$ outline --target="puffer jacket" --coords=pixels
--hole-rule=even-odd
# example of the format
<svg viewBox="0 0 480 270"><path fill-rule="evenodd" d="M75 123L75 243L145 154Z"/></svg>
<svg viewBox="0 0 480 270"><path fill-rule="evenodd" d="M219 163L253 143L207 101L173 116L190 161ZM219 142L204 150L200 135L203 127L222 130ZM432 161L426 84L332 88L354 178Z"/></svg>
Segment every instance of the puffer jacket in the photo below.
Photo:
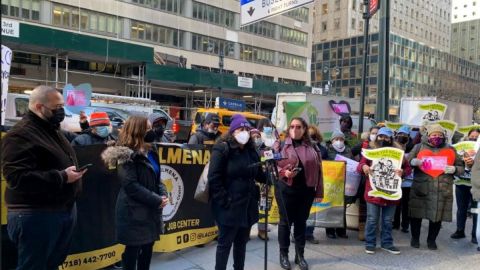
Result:
<svg viewBox="0 0 480 270"><path fill-rule="evenodd" d="M473 199L478 202L480 201L480 150L476 155L474 162L474 164L471 171L471 177L472 175L471 182L472 187L471 191Z"/></svg>
<svg viewBox="0 0 480 270"><path fill-rule="evenodd" d="M387 200L382 198L369 196L368 194L372 189L372 185L371 187L369 175L365 175L363 171L363 166L366 165L370 167L373 163L371 161L362 156L361 160L356 170L361 174L365 176L365 186L364 197L367 202L381 206L399 205L400 200ZM410 165L406 158L403 159L401 170L402 168L403 172L402 178L411 174L412 170ZM375 149L379 148L378 145L370 141L368 149ZM401 149L401 145L394 143L393 147Z"/></svg>
<svg viewBox="0 0 480 270"><path fill-rule="evenodd" d="M166 186L160 181L160 175L156 174L154 169L147 157L139 152L135 152L126 147L114 146L106 149L102 154L103 160L110 166L117 166L117 171L121 186L117 199L116 206L116 230L117 240L122 244L136 246L151 243L159 239L159 235L163 232L162 210L160 207L162 200L162 196L167 196Z"/></svg>
<svg viewBox="0 0 480 270"><path fill-rule="evenodd" d="M464 173L464 162L458 155L453 147L443 144L439 148L435 148L426 141L422 141L421 143L416 145L410 153L408 158L409 162L418 156L419 152L423 150L429 150L436 153L442 150L447 150L452 151L455 156L454 163L449 165L456 167L455 174L442 174L437 177L433 177L427 174L418 168L415 168L414 177L411 189L409 207L410 216L414 218L424 218L434 222L442 221L451 222L452 218L453 191L454 175L458 176Z"/></svg>

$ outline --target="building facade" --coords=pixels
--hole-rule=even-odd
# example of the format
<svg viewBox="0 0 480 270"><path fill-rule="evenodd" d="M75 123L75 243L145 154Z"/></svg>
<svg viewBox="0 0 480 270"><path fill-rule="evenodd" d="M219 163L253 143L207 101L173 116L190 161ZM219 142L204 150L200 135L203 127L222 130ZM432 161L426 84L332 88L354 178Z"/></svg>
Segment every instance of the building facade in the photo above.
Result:
<svg viewBox="0 0 480 270"><path fill-rule="evenodd" d="M78 84L89 81L97 92L153 97L163 102L175 102L182 106L193 106L193 102L206 96L207 91L211 97L221 94L240 97L244 94L271 102L275 91L283 89L284 85L300 88L310 85L310 73L312 34L312 8L308 6L244 27L240 26L240 2L235 0L85 0L81 1L73 0L2 0L2 17L19 21L21 31L19 39L7 39L3 43L10 46L15 53L12 67L11 90L30 89L40 83L54 84L61 88L66 83ZM87 48L68 39L65 44L73 43L73 50L61 49L52 46L59 34L96 40L107 45L103 52L80 53ZM129 46L138 46L153 50L151 60L133 61L127 58L136 54L136 49L128 51L125 60L113 57L108 46L113 42L120 42ZM25 32L38 30L44 30L52 36L43 36L47 40L53 40L51 44L35 44L43 41L26 41L21 38L35 34ZM227 84L238 76L255 78L253 89L241 89L235 83ZM188 78L170 75L185 72L177 69L190 69L196 71ZM262 87L255 87L257 81Z"/></svg>
<svg viewBox="0 0 480 270"><path fill-rule="evenodd" d="M453 2L452 9L452 27L451 50L451 54L475 63L480 64L480 1L476 0L457 0Z"/></svg>
<svg viewBox="0 0 480 270"><path fill-rule="evenodd" d="M389 99L390 115L398 115L401 98L409 96L417 97L424 96L434 96L444 99L473 105L476 109L480 104L480 65L462 59L445 52L391 33L390 38L390 95ZM354 37L336 40L315 44L313 48L312 75L312 86L328 89L326 94L356 98L360 98L363 54L363 35ZM370 113L375 113L377 90L378 52L378 32L369 36L370 41L367 74L367 82L366 111Z"/></svg>

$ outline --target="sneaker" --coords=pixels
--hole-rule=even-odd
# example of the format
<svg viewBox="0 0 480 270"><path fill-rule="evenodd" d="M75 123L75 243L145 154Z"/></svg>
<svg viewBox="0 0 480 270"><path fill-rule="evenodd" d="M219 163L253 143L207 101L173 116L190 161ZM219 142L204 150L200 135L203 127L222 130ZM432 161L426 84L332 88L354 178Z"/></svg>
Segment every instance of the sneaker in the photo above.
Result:
<svg viewBox="0 0 480 270"><path fill-rule="evenodd" d="M382 249L392 254L393 254L397 255L401 253L399 249L394 246L390 246L392 247L382 247Z"/></svg>
<svg viewBox="0 0 480 270"><path fill-rule="evenodd" d="M464 231L462 230L458 230L450 236L453 239L461 239L466 237Z"/></svg>
<svg viewBox="0 0 480 270"><path fill-rule="evenodd" d="M316 239L312 236L313 237L308 237L307 236L306 241L312 244L318 244L321 242L317 239Z"/></svg>
<svg viewBox="0 0 480 270"><path fill-rule="evenodd" d="M369 254L375 254L375 247L366 247L365 250L366 253Z"/></svg>
<svg viewBox="0 0 480 270"><path fill-rule="evenodd" d="M123 261L118 261L120 262L116 262L113 266L113 269L123 269L122 262Z"/></svg>

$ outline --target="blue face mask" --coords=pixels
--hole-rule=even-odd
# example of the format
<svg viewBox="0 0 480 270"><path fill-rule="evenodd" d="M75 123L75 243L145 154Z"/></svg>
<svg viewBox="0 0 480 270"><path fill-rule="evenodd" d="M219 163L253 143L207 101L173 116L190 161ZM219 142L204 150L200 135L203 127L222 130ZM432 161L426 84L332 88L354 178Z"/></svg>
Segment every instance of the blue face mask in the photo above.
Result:
<svg viewBox="0 0 480 270"><path fill-rule="evenodd" d="M263 131L266 135L271 135L273 132L273 128L271 127L265 127L264 126Z"/></svg>
<svg viewBox="0 0 480 270"><path fill-rule="evenodd" d="M104 138L108 137L109 133L110 133L109 128L108 126L100 126L95 128L96 132L97 135L103 138Z"/></svg>

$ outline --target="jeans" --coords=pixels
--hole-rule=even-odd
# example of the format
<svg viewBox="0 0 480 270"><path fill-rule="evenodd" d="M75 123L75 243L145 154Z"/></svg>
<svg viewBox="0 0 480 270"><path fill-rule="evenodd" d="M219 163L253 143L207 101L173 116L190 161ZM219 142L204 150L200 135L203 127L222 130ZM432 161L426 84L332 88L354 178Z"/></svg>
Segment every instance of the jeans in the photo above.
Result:
<svg viewBox="0 0 480 270"><path fill-rule="evenodd" d="M388 248L393 246L392 227L392 222L394 215L396 206L381 206L367 202L367 218L365 230L365 242L366 247L376 247L376 234L377 226L379 222L381 214L381 247Z"/></svg>
<svg viewBox="0 0 480 270"><path fill-rule="evenodd" d="M250 233L250 227L235 227L220 225L218 225L219 231L218 242L216 252L216 261L215 270L225 270L227 266L229 255L233 243L233 257L234 263L233 268L236 270L243 270L244 266L246 250L246 245L248 241Z"/></svg>
<svg viewBox="0 0 480 270"><path fill-rule="evenodd" d="M457 207L457 215L456 213L457 221L457 231L464 231L467 218L467 212L469 204L472 202L472 205L474 205L472 198L471 191L471 187L462 185L456 185L455 190L456 199ZM473 214L473 223L471 235L474 237L476 236L477 216Z"/></svg>
<svg viewBox="0 0 480 270"><path fill-rule="evenodd" d="M18 256L17 270L57 270L59 265L63 263L68 254L77 214L75 204L71 210L45 211L41 210L21 211L8 211L8 222L7 227L9 238L17 248Z"/></svg>
<svg viewBox="0 0 480 270"><path fill-rule="evenodd" d="M149 270L152 254L153 246L154 242L140 246L126 246L123 254L122 255L122 264L124 270Z"/></svg>

